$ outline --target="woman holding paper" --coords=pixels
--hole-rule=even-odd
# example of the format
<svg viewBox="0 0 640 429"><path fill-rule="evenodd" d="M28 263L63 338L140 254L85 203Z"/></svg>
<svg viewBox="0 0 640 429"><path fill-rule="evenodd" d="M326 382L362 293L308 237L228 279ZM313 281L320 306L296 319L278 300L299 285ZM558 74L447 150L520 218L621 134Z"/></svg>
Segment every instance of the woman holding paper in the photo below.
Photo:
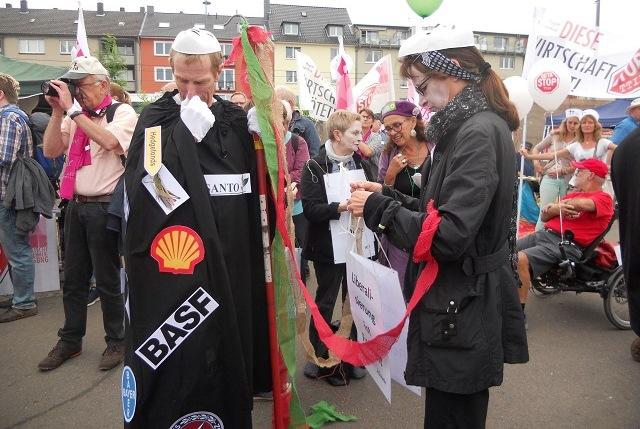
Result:
<svg viewBox="0 0 640 429"><path fill-rule="evenodd" d="M386 104L382 109L382 119L388 132L389 140L380 158L378 181L410 197L418 198L420 194L421 177L420 172L429 153L426 138L426 129L420 113L420 109L412 103L407 101L395 101ZM400 284L403 284L406 269L409 259L408 249L395 247L383 234L381 241L384 254L380 254L380 260L386 265L385 255L388 260L388 265L396 271L400 280Z"/></svg>
<svg viewBox="0 0 640 429"><path fill-rule="evenodd" d="M376 182L353 183L349 209L356 216L363 215L368 227L386 234L395 246L411 248L418 260L408 266L405 285L411 296L419 280L423 291L429 281L421 276L429 250L439 267L432 287L420 300L410 317L407 342L408 356L405 377L408 384L426 387L425 428L485 428L490 388L502 384L504 362L521 363L528 361L526 334L514 273L509 260L511 249L509 244L511 219L514 212L515 152L511 132L519 127L519 118L502 82L474 45L473 33L457 26L452 28L440 25L428 33L418 33L403 42L399 54L402 58L401 75L413 82L422 99L435 114L430 120L426 138L436 145L422 171L422 186L420 198L412 198ZM430 201L441 217L429 248L414 248L422 230L427 205Z"/></svg>
<svg viewBox="0 0 640 429"><path fill-rule="evenodd" d="M331 220L338 220L347 209L347 198L339 202L328 202L327 191L325 184L325 176L346 170L363 170L367 180L373 179L368 166L356 152L362 140L362 120L360 115L344 110L337 110L329 118L326 124L329 136L320 153L309 161L303 170L301 182L301 189L303 212L309 223L307 239L303 251L303 258L314 262L314 266L318 285L315 300L320 312L325 320L330 324L338 294L341 284L343 289L343 301L347 290L346 263L335 264L332 237L329 224ZM346 374L342 365L322 369L310 362L305 366L304 373L309 378L323 378L333 386L342 386L348 384L349 378L363 378L366 370L356 367L351 374ZM320 340L312 320L309 330L309 338L317 357L328 358L328 350ZM348 195L348 182L345 190Z"/></svg>

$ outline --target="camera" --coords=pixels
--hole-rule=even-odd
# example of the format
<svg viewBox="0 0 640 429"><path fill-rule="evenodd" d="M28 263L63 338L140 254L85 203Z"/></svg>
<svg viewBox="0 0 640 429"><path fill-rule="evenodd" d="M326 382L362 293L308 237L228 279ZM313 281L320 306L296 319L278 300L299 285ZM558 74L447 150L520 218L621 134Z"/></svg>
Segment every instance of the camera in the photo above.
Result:
<svg viewBox="0 0 640 429"><path fill-rule="evenodd" d="M51 80L42 82L41 87L42 94L54 97L58 97L58 93L56 89L50 85ZM70 93L75 99L76 90L76 86L68 79L59 79L66 83L68 87Z"/></svg>

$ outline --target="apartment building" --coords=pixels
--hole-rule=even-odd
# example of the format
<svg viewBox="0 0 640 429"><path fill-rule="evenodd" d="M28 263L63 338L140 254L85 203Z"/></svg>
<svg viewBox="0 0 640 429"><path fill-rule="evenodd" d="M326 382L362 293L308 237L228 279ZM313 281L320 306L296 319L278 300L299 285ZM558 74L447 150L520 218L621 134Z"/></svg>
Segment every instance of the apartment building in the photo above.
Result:
<svg viewBox="0 0 640 429"><path fill-rule="evenodd" d="M522 73L527 42L527 36L523 35L499 33L494 33L474 31L475 45L482 53L486 61L490 63L493 69L497 72L500 77L504 79L511 76L520 76Z"/></svg>
<svg viewBox="0 0 640 429"><path fill-rule="evenodd" d="M10 3L0 10L0 54L13 59L58 67L67 67L71 61L71 49L75 46L78 14L77 10L41 9L30 9L26 0L21 0L19 8L11 7ZM144 16L144 8L137 12L125 12L123 7L118 11L106 11L102 2L98 2L95 10L84 10L84 17L89 47L92 54L97 57L101 48L102 38L105 34L110 34L117 38L118 48L127 67L122 78L127 81L126 90L133 92L138 91L136 71L137 45L138 36Z"/></svg>

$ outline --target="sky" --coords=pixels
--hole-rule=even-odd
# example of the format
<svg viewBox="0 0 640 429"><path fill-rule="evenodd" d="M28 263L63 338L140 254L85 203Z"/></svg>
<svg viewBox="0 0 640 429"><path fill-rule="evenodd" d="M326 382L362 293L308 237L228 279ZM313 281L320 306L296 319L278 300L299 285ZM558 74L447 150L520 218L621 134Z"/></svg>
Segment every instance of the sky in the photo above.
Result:
<svg viewBox="0 0 640 429"><path fill-rule="evenodd" d="M422 23L426 25L438 22L464 24L473 30L478 31L518 34L528 34L531 28L534 7L545 7L556 10L558 14L591 25L595 24L596 0L444 0L442 6L430 17L423 20L410 10L405 0L322 0L272 0L272 3L307 5L319 5L333 7L346 7L354 24L413 26ZM601 0L600 23L602 32L621 34L637 38L637 20L640 15L640 0ZM204 13L205 6L201 0L162 1L116 0L103 0L106 10L117 10L124 5L126 11L137 11L142 6L153 5L156 11L167 12ZM229 15L237 12L249 16L263 16L263 0L211 0L207 12ZM55 0L56 7L63 9L77 9L78 0ZM51 0L28 0L28 7L42 9L51 7ZM97 1L82 0L83 9L95 10ZM19 7L19 0L2 0L0 4L12 3L14 7Z"/></svg>

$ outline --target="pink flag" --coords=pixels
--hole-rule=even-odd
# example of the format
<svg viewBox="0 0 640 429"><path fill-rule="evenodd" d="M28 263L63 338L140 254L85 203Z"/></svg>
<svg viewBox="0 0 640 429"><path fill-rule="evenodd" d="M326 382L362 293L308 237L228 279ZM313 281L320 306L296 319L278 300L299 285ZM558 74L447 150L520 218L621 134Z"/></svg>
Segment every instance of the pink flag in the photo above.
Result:
<svg viewBox="0 0 640 429"><path fill-rule="evenodd" d="M75 47L71 51L71 56L72 60L80 56L91 56L89 48L84 21L82 8L79 2L79 13L77 23L77 32L76 43Z"/></svg>
<svg viewBox="0 0 640 429"><path fill-rule="evenodd" d="M354 110L355 108L353 97L351 82L349 76L347 65L345 58L341 56L338 68L338 77L336 87L336 108L339 109Z"/></svg>

